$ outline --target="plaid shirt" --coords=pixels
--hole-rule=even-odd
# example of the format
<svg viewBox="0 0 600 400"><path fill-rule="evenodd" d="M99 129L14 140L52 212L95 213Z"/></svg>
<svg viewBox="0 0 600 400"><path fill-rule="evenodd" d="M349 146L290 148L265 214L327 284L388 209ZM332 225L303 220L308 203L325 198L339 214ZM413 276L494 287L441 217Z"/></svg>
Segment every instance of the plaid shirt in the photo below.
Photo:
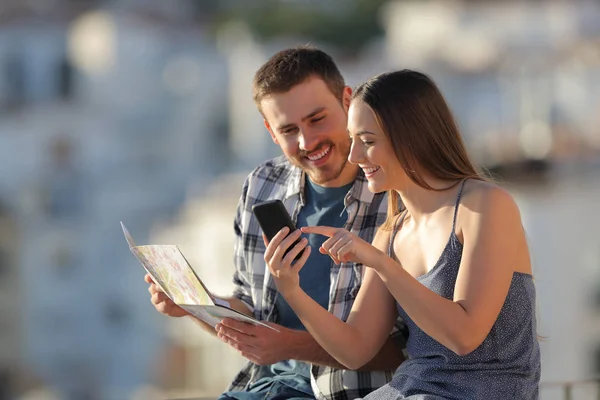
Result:
<svg viewBox="0 0 600 400"><path fill-rule="evenodd" d="M248 305L257 319L278 323L278 316L275 304L278 293L274 282L263 258L265 248L260 227L252 212L252 207L255 203L275 199L281 199L295 222L304 203L304 174L301 169L292 165L285 157L281 156L257 167L246 179L238 207L235 222L235 256L236 272L233 277L236 288L234 295ZM322 366L311 365L311 383L316 399L352 399L364 396L390 381L394 371L380 371L362 372L345 370ZM376 230L386 218L387 206L387 198L385 194L374 194L368 190L366 179L361 171L344 200L348 219L344 227L371 243ZM332 263L330 282L329 312L345 321L348 317L362 282L363 268L361 264L343 263L339 266ZM236 377L228 390L233 391L243 391L248 384L256 379L260 369L256 364L248 363ZM392 333L402 347L406 347L404 338L399 332L402 324L400 320Z"/></svg>

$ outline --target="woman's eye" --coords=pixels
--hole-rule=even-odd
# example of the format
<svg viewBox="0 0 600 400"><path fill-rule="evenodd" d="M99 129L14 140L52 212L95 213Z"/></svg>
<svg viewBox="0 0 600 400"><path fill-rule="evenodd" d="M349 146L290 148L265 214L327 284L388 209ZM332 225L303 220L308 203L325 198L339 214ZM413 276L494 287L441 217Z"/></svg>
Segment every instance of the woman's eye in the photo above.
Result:
<svg viewBox="0 0 600 400"><path fill-rule="evenodd" d="M374 142L372 141L363 141L363 145L364 144L368 146L372 145Z"/></svg>

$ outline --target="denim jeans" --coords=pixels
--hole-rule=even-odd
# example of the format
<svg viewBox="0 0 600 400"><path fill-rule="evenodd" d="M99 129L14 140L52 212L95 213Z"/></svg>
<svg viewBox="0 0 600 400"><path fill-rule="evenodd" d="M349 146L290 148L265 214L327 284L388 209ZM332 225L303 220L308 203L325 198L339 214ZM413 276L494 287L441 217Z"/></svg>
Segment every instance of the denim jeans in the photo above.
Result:
<svg viewBox="0 0 600 400"><path fill-rule="evenodd" d="M273 380L257 388L249 388L249 391L243 392L226 392L221 395L218 400L279 400L310 399L315 399L314 395L309 394L304 391L297 390L277 380Z"/></svg>

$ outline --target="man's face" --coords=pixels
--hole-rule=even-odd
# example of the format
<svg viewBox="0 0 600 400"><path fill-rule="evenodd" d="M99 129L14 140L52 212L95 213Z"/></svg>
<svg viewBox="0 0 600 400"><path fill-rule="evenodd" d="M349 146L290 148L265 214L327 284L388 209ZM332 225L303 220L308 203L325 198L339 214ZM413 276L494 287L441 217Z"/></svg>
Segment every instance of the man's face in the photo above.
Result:
<svg viewBox="0 0 600 400"><path fill-rule="evenodd" d="M304 170L313 182L322 186L339 187L351 182L355 178L357 167L347 162L351 143L346 131L347 111L351 90L346 87L342 102L331 93L324 81L318 78L310 78L292 88L287 92L269 95L262 100L261 104L266 126L270 133L274 142L279 145L286 156L291 162Z"/></svg>

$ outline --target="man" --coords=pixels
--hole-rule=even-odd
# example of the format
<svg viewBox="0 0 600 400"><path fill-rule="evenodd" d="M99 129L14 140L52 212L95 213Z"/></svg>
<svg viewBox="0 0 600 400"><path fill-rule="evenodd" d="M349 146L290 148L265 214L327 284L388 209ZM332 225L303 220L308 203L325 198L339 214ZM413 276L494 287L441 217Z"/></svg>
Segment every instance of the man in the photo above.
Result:
<svg viewBox="0 0 600 400"><path fill-rule="evenodd" d="M322 349L306 331L293 311L277 291L264 260L265 246L262 233L252 213L252 206L258 202L274 199L282 200L298 226L321 225L344 227L370 242L378 226L385 220L387 204L385 194L371 194L361 169L347 161L351 144L346 128L347 114L351 93L331 57L318 49L302 47L281 51L272 57L255 74L253 85L254 101L274 142L281 147L284 156L266 162L255 169L245 181L235 220L235 294L227 300L234 309L275 325L280 332L228 319L223 320L215 329L202 323L205 328L236 349L251 362L238 375L221 399L283 399L296 398L351 399L364 396L389 381L393 372L403 359L404 339L397 329L374 359L358 371L348 371ZM307 293L337 317L346 321L362 281L363 266L351 263L333 264L328 256L312 251L300 275L300 284ZM173 304L147 276L153 303L160 312L172 316L182 316L188 314ZM318 249L323 240L315 235L305 238L314 250ZM280 258L286 249L281 247L276 252Z"/></svg>

